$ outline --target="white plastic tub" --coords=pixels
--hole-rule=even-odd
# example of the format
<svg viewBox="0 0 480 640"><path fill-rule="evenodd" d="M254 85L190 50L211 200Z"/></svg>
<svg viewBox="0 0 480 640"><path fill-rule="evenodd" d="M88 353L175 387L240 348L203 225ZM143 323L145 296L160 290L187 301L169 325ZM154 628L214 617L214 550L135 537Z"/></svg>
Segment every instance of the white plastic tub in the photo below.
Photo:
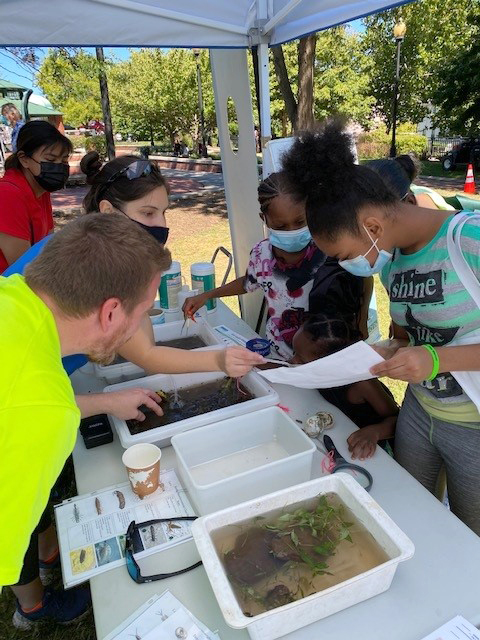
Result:
<svg viewBox="0 0 480 640"><path fill-rule="evenodd" d="M184 321L171 322L153 326L153 329L155 342L165 342L181 338L188 337L197 336L202 339L206 346L193 350L205 350L217 345L220 349L225 346L222 339L207 322L200 318L195 323L191 322L187 330L184 326ZM104 378L109 384L113 384L139 378L146 375L144 370L131 362L122 362L106 366L96 364L95 369L97 377Z"/></svg>
<svg viewBox="0 0 480 640"><path fill-rule="evenodd" d="M337 473L267 495L262 497L200 518L193 523L192 530L195 541L209 579L223 615L228 625L236 629L246 628L252 640L273 640L381 593L389 588L399 563L412 557L414 552L414 545L409 539L360 485L347 474ZM336 585L302 599L252 617L245 616L234 594L212 539L212 534L225 526L239 524L278 509L288 508L328 492L337 494L384 550L389 559L380 565ZM312 633L311 638L320 637L321 633Z"/></svg>
<svg viewBox="0 0 480 640"><path fill-rule="evenodd" d="M177 457L178 469L184 486L199 514L206 514L310 479L315 445L284 411L277 407L271 407L200 428L192 432L175 435L171 441Z"/></svg>
<svg viewBox="0 0 480 640"><path fill-rule="evenodd" d="M161 447L169 446L172 436L188 430L251 412L278 404L279 396L269 384L255 372L251 372L241 378L242 385L247 388L254 397L253 399L227 407L215 410L142 433L131 435L126 422L115 417L111 417L121 443L124 448L140 442L149 442ZM166 375L162 374L142 378L140 382L136 380L108 386L103 390L106 392L123 390L140 386L155 391L162 390L167 392L193 386L226 378L225 373L214 372L210 373L201 373Z"/></svg>

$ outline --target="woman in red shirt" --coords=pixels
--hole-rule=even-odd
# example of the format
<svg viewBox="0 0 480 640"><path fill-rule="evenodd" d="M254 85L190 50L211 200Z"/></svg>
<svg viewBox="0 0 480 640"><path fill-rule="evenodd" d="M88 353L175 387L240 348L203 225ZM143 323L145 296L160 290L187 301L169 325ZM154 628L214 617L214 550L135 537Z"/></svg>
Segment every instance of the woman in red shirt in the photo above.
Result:
<svg viewBox="0 0 480 640"><path fill-rule="evenodd" d="M72 143L52 125L45 121L30 121L21 128L17 141L17 151L6 160L4 177L0 179L0 274L11 264L17 260L29 247L53 231L53 220L50 193L64 187L69 175L68 159L72 151Z"/></svg>

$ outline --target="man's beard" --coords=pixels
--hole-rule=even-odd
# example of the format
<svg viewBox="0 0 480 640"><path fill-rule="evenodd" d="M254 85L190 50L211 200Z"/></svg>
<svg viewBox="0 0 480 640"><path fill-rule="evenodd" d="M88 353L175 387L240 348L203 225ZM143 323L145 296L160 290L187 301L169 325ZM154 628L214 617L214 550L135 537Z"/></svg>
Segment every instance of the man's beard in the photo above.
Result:
<svg viewBox="0 0 480 640"><path fill-rule="evenodd" d="M91 362L105 366L111 364L115 358L118 350L127 340L127 336L129 329L128 323L126 322L123 327L119 328L115 334L107 341L100 345L92 347L87 355Z"/></svg>

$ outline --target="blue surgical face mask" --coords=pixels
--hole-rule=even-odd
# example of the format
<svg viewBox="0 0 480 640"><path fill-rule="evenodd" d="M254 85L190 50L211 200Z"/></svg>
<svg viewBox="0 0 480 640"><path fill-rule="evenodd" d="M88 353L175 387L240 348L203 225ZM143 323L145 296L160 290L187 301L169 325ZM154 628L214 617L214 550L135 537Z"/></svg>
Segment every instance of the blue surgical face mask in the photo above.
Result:
<svg viewBox="0 0 480 640"><path fill-rule="evenodd" d="M378 239L374 240L364 225L363 227L372 243L370 249L364 254L356 257L352 259L339 261L340 266L355 276L368 277L380 272L383 268L392 258L392 253L385 250L379 250L377 247ZM373 266L372 267L366 257L372 250L373 248L378 252L378 256Z"/></svg>
<svg viewBox="0 0 480 640"><path fill-rule="evenodd" d="M275 230L268 228L269 234L269 240L272 246L290 253L298 252L305 248L310 243L311 239L310 231L307 226L300 229L291 231L285 231Z"/></svg>

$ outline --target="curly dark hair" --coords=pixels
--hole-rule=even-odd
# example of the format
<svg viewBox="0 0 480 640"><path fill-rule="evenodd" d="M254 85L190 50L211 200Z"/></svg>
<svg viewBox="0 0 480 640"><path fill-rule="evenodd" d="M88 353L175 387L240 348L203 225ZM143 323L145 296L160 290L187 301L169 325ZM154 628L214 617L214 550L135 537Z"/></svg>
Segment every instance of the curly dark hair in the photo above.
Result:
<svg viewBox="0 0 480 640"><path fill-rule="evenodd" d="M377 173L367 166L355 164L351 137L345 130L343 120L335 119L326 122L319 130L300 134L289 151L285 153L282 159L283 170L293 191L292 195L298 199L305 199L307 222L312 235L323 236L334 242L339 234L346 231L356 235L360 233L357 216L362 207L372 205L383 208L386 214L393 210L399 198Z"/></svg>

